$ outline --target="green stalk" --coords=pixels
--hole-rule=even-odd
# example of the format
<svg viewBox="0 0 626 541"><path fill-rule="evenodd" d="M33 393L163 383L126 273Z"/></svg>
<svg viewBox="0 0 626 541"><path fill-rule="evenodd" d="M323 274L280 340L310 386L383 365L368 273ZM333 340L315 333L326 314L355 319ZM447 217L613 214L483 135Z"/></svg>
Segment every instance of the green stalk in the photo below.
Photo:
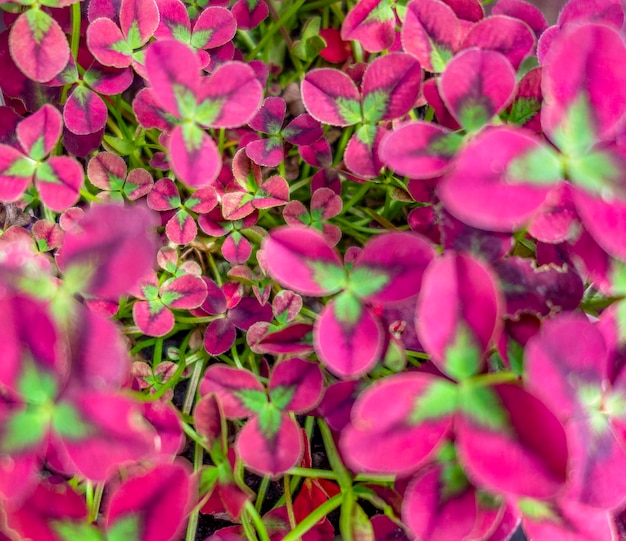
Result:
<svg viewBox="0 0 626 541"><path fill-rule="evenodd" d="M334 472L326 470L307 468L298 467L294 467L287 471L286 473L293 476L305 477L317 479L321 479L336 480L338 476Z"/></svg>
<svg viewBox="0 0 626 541"><path fill-rule="evenodd" d="M305 518L290 532L284 537L282 541L298 541L302 536L316 525L322 519L342 504L344 497L341 493L334 496L322 504L314 510Z"/></svg>
<svg viewBox="0 0 626 541"><path fill-rule="evenodd" d="M199 507L196 506L191 512L189 517L185 541L194 541L196 538L197 529L199 518ZM203 446L196 442L194 452L194 473L197 473L201 468L203 464L203 457L204 453Z"/></svg>
<svg viewBox="0 0 626 541"><path fill-rule="evenodd" d="M251 520L255 527L257 533L259 537L260 541L270 541L269 535L260 515L250 501L247 501L245 505L245 512L249 515Z"/></svg>
<svg viewBox="0 0 626 541"><path fill-rule="evenodd" d="M260 485L255 504L255 509L260 513L261 511L261 507L265 498L268 486L269 486L270 478L268 475L265 475L262 480Z"/></svg>

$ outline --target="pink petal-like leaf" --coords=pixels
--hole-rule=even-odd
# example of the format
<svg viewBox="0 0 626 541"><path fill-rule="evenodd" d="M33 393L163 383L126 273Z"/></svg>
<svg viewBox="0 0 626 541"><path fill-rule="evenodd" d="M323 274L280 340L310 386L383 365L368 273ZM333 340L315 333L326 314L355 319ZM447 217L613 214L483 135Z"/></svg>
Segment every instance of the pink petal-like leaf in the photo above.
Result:
<svg viewBox="0 0 626 541"><path fill-rule="evenodd" d="M350 272L351 291L373 303L387 303L400 301L415 295L420 291L423 273L435 255L433 247L425 238L408 232L391 232L378 235L369 240L357 258Z"/></svg>
<svg viewBox="0 0 626 541"><path fill-rule="evenodd" d="M342 378L354 378L362 376L372 369L381 356L384 336L381 324L368 308L361 304L359 300L348 293L343 293L325 306L315 324L313 336L316 352L321 360L331 372Z"/></svg>
<svg viewBox="0 0 626 541"><path fill-rule="evenodd" d="M626 45L618 33L609 27L589 24L565 29L552 46L543 74L544 105L542 109L542 124L545 131L560 149L574 155L579 152L585 152L589 146L598 140L610 138L619 127L626 113L626 101L622 99L621 89L626 85ZM615 69L603 69L610 64Z"/></svg>
<svg viewBox="0 0 626 541"><path fill-rule="evenodd" d="M482 50L489 50L499 52L507 58L515 70L518 69L523 59L530 55L535 44L535 38L528 25L517 19L502 15L493 15L482 20L471 27L462 44L462 48L478 47Z"/></svg>
<svg viewBox="0 0 626 541"><path fill-rule="evenodd" d="M139 206L124 209L116 205L102 205L91 208L78 222L74 228L66 232L62 248L57 255L57 264L64 271L73 266L80 266L91 275L83 291L104 298L114 298L132 289L152 266L156 251L156 242L153 231L153 217L148 210Z"/></svg>
<svg viewBox="0 0 626 541"><path fill-rule="evenodd" d="M484 364L484 355L492 339L496 338L500 327L500 317L503 310L503 303L492 271L478 260L465 253L458 254L448 252L431 264L425 274L417 306L417 330L420 341L439 369L455 379L462 380L480 372Z"/></svg>
<svg viewBox="0 0 626 541"><path fill-rule="evenodd" d="M256 192L254 198L254 206L259 209L264 209L284 205L289 201L289 185L285 179L278 175L274 175L265 180Z"/></svg>
<svg viewBox="0 0 626 541"><path fill-rule="evenodd" d="M459 459L469 476L475 483L492 491L530 498L549 498L563 488L567 477L567 447L564 429L554 414L540 400L517 385L508 383L487 387L467 387L460 397L461 414L455 419L456 442Z"/></svg>
<svg viewBox="0 0 626 541"><path fill-rule="evenodd" d="M562 167L558 155L525 130L506 127L486 129L463 147L457 155L454 167L443 179L438 186L438 194L447 210L464 222L475 227L496 231L513 231L528 221L544 200L552 185L556 184L562 176Z"/></svg>
<svg viewBox="0 0 626 541"><path fill-rule="evenodd" d="M195 20L191 37L191 45L197 48L204 49L219 47L230 41L235 35L237 28L237 24L235 19L229 10L223 7L215 6L209 6L202 11L199 17Z"/></svg>
<svg viewBox="0 0 626 541"><path fill-rule="evenodd" d="M127 42L133 50L137 49L145 45L152 36L158 27L160 18L158 9L155 0L122 0L120 7L120 26Z"/></svg>
<svg viewBox="0 0 626 541"><path fill-rule="evenodd" d="M242 30L248 30L256 28L267 16L269 12L267 5L263 0L239 0L232 6L231 11L236 20L238 28Z"/></svg>
<svg viewBox="0 0 626 541"><path fill-rule="evenodd" d="M123 186L127 171L127 167L125 162L121 157L116 154L105 152L100 152L88 162L87 171L87 175L91 183L102 190L120 190Z"/></svg>
<svg viewBox="0 0 626 541"><path fill-rule="evenodd" d="M62 462L67 467L93 481L105 481L114 473L119 466L141 459L154 450L155 442L155 435L151 427L140 418L139 404L128 398L110 393L92 391L81 393L70 401L56 404L52 424L54 430L52 440Z"/></svg>
<svg viewBox="0 0 626 541"><path fill-rule="evenodd" d="M210 393L215 393L223 408L224 414L228 419L244 418L254 414L267 405L267 396L265 390L254 374L246 370L234 368L218 364L214 364L207 369L200 385L200 391L201 397Z"/></svg>
<svg viewBox="0 0 626 541"><path fill-rule="evenodd" d="M285 324L294 320L302 308L303 304L303 301L301 296L294 292L289 290L281 290L274 298L272 302L272 309L275 319L282 324Z"/></svg>
<svg viewBox="0 0 626 541"><path fill-rule="evenodd" d="M5 145L0 145L0 201L7 202L17 201L31 182L35 170L34 165L31 160L26 157L20 152L12 147Z"/></svg>
<svg viewBox="0 0 626 541"><path fill-rule="evenodd" d="M269 97L265 99L261 108L249 122L248 125L254 130L263 133L277 135L281 130L286 111L286 104L284 98L274 97Z"/></svg>
<svg viewBox="0 0 626 541"><path fill-rule="evenodd" d="M198 188L206 186L216 179L222 167L222 162L217 146L213 140L204 130L193 124L176 126L170 135L169 142L169 152L172 168L179 180L192 187Z"/></svg>
<svg viewBox="0 0 626 541"><path fill-rule="evenodd" d="M398 174L415 178L431 178L441 175L450 165L452 160L463 141L462 136L435 124L423 122L412 122L402 126L386 135L381 142L379 149L379 156L383 163Z"/></svg>
<svg viewBox="0 0 626 541"><path fill-rule="evenodd" d="M322 296L332 294L342 288L345 282L345 272L338 255L319 232L309 229L290 227L273 229L265 240L263 245L268 273L283 286L305 295L314 296Z"/></svg>
<svg viewBox="0 0 626 541"><path fill-rule="evenodd" d="M70 51L66 36L58 22L42 9L30 9L22 13L10 27L9 38L9 49L11 57L20 70L31 80L42 83L48 81L61 72L68 62Z"/></svg>
<svg viewBox="0 0 626 541"><path fill-rule="evenodd" d="M236 338L236 329L232 323L227 319L217 319L210 322L204 334L204 349L210 354L215 356L220 355L229 350L234 343Z"/></svg>
<svg viewBox="0 0 626 541"><path fill-rule="evenodd" d="M151 174L145 169L136 168L138 169L132 169L128 174L123 189L124 193L130 201L134 201L148 194L152 190L154 182Z"/></svg>
<svg viewBox="0 0 626 541"><path fill-rule="evenodd" d="M284 160L284 151L282 145L282 143L278 137L272 137L265 139L260 139L251 142L246 145L246 153L249 158L257 164L268 167L276 167Z"/></svg>
<svg viewBox="0 0 626 541"><path fill-rule="evenodd" d="M513 96L516 86L515 72L509 61L501 53L475 48L463 51L453 58L447 66L440 79L440 88L443 99L455 119L468 131L476 131L489 122L491 118L504 109Z"/></svg>
<svg viewBox="0 0 626 541"><path fill-rule="evenodd" d="M312 338L312 332L313 326L305 323L294 323L280 330L271 332L265 332L269 324L261 322L252 325L246 335L247 341L255 352L265 352L277 355L285 354L296 355L304 355L313 351Z"/></svg>
<svg viewBox="0 0 626 541"><path fill-rule="evenodd" d="M256 210L254 204L254 196L246 192L237 191L226 193L222 196L222 212L225 219L232 221L244 219L252 214Z"/></svg>
<svg viewBox="0 0 626 541"><path fill-rule="evenodd" d="M448 400L455 395L454 384L429 374L412 372L390 376L376 382L360 395L352 409L352 422L341 431L340 448L347 464L355 471L381 472L399 474L411 474L431 455L450 428L455 405Z"/></svg>
<svg viewBox="0 0 626 541"><path fill-rule="evenodd" d="M329 68L323 68L310 71L302 82L301 91L304 104L311 116L322 123L338 126L347 126L355 124L362 120L362 114L360 100L360 94L355 84L349 76L343 72Z"/></svg>
<svg viewBox="0 0 626 541"><path fill-rule="evenodd" d="M132 312L134 322L145 335L158 337L166 335L173 329L175 322L174 317L170 310L158 300L151 300L149 301L139 301L134 304Z"/></svg>
<svg viewBox="0 0 626 541"><path fill-rule="evenodd" d="M154 33L154 37L158 40L165 40L169 39L181 41L186 44L190 44L191 36L191 22L184 3L180 0L157 0L157 5L160 16L160 20L159 25Z"/></svg>
<svg viewBox="0 0 626 541"><path fill-rule="evenodd" d="M390 47L394 43L395 35L395 15L388 0L359 0L346 17L342 25L341 36L342 40L356 40L360 42L365 50L369 52L379 52Z"/></svg>
<svg viewBox="0 0 626 541"><path fill-rule="evenodd" d="M210 448L222 436L223 422L224 416L221 404L215 394L207 394L200 399L196 404L193 414L194 420L194 426L199 434L204 438Z"/></svg>
<svg viewBox="0 0 626 541"><path fill-rule="evenodd" d="M156 99L165 110L177 118L186 118L197 110L200 85L200 65L197 57L190 47L177 41L168 40L154 42L148 47L145 57L145 67L149 81L154 91Z"/></svg>
<svg viewBox="0 0 626 541"><path fill-rule="evenodd" d="M176 185L172 179L166 177L157 181L147 198L148 207L154 210L161 211L176 209L181 205L181 201L178 189Z"/></svg>
<svg viewBox="0 0 626 541"><path fill-rule="evenodd" d="M157 128L161 130L170 131L174 125L170 114L163 109L157 97L151 88L143 88L137 94L133 102L133 111L136 116L139 123L144 129ZM166 165L160 165L156 168L166 169L170 168ZM160 155L157 152L155 158Z"/></svg>
<svg viewBox="0 0 626 541"><path fill-rule="evenodd" d="M247 331L251 325L260 321L264 321L268 322L273 319L273 315L271 307L268 302L262 305L255 297L244 297L238 302L236 306L232 307L229 314L229 319L238 329Z"/></svg>
<svg viewBox="0 0 626 541"><path fill-rule="evenodd" d="M312 117L308 113L303 113L295 118L282 130L282 134L285 140L290 143L296 145L311 145L320 139L323 134L323 130L319 122Z"/></svg>
<svg viewBox="0 0 626 541"><path fill-rule="evenodd" d="M559 14L557 24L560 26L570 23L574 23L578 24L595 22L613 27L617 30L621 29L624 21L624 14L623 7L619 0L570 0Z"/></svg>
<svg viewBox="0 0 626 541"><path fill-rule="evenodd" d="M129 87L133 80L133 73L130 68L118 69L104 66L94 63L89 68L82 78L90 87L94 91L104 95L112 95L121 94Z"/></svg>
<svg viewBox="0 0 626 541"><path fill-rule="evenodd" d="M356 132L350 140L346 148L344 155L345 164L349 171L364 178L374 178L378 176L383 165L379 158L378 147L386 131L382 128L375 125L367 124L363 124Z"/></svg>
<svg viewBox="0 0 626 541"><path fill-rule="evenodd" d="M187 309L199 307L204 301L207 295L207 286L201 277L189 274L185 274L181 276L167 280L163 283L160 289L160 296L163 303L167 306L174 309Z"/></svg>
<svg viewBox="0 0 626 541"><path fill-rule="evenodd" d="M72 206L80 199L80 189L83 185L84 179L84 174L82 166L77 160L68 156L54 156L38 166L34 179L35 183L42 201L52 210L60 212Z"/></svg>
<svg viewBox="0 0 626 541"><path fill-rule="evenodd" d="M296 466L302 458L304 448L301 428L286 414L270 407L266 410L268 413L252 417L239 433L235 444L239 457L250 469L263 475L276 476Z"/></svg>
<svg viewBox="0 0 626 541"><path fill-rule="evenodd" d="M131 65L131 60L132 50L126 41L119 27L110 19L101 17L95 20L87 27L87 44L90 52L95 57L97 61L106 66L110 66L120 68L125 68Z"/></svg>
<svg viewBox="0 0 626 541"><path fill-rule="evenodd" d="M540 36L542 32L548 28L548 24L544 15L538 7L524 0L499 0L492 10L492 15L504 15L521 20L529 26L535 34L536 38Z"/></svg>
<svg viewBox="0 0 626 541"><path fill-rule="evenodd" d="M35 160L39 161L46 157L53 149L61 136L63 123L62 116L56 108L49 104L45 104L33 114L21 121L17 127L17 137L24 150L29 157Z"/></svg>
<svg viewBox="0 0 626 541"><path fill-rule="evenodd" d="M363 101L363 115L365 120L372 123L381 120L391 120L404 116L414 107L420 92L422 79L420 63L412 56L405 53L391 53L376 59L370 63L365 72L362 85Z"/></svg>
<svg viewBox="0 0 626 541"><path fill-rule="evenodd" d="M112 493L106 507L105 517L109 540L117 525L124 524L123 531L134 527L137 541L167 541L179 537L186 517L194 501L195 484L189 464L183 461L178 461L172 464L159 464L146 472L127 478Z"/></svg>
<svg viewBox="0 0 626 541"><path fill-rule="evenodd" d="M166 233L167 237L172 243L180 245L188 244L194 240L197 234L197 226L193 217L184 208L176 212L168 221L166 225Z"/></svg>
<svg viewBox="0 0 626 541"><path fill-rule="evenodd" d="M63 118L65 122L65 126L72 132L79 135L85 135L97 132L105 127L108 114L106 105L102 99L98 95L87 88L82 86L77 86L70 95L64 107Z"/></svg>
<svg viewBox="0 0 626 541"><path fill-rule="evenodd" d="M461 29L459 21L453 10L440 0L422 0L410 2L407 8L405 21L402 30L402 41L405 51L415 56L426 71L441 73L460 46L461 36Z"/></svg>
<svg viewBox="0 0 626 541"><path fill-rule="evenodd" d="M249 240L239 232L235 231L224 240L221 249L223 257L232 264L241 264L246 262L250 258L252 251L252 246Z"/></svg>
<svg viewBox="0 0 626 541"><path fill-rule="evenodd" d="M270 400L278 409L302 413L308 411L315 407L321 399L323 390L323 376L318 364L298 358L291 358L279 363L273 368L268 386Z"/></svg>
<svg viewBox="0 0 626 541"><path fill-rule="evenodd" d="M483 18L484 14L483 8L479 0L443 0L447 5L451 7L459 19L471 22L478 22Z"/></svg>

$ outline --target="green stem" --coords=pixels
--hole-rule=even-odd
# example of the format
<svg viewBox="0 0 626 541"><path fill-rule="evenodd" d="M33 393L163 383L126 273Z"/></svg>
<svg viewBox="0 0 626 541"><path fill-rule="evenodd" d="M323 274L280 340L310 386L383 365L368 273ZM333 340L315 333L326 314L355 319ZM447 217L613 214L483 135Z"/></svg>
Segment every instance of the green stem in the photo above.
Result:
<svg viewBox="0 0 626 541"><path fill-rule="evenodd" d="M186 535L186 541L194 541L196 538L197 529L199 518L199 507L196 506L190 513ZM201 468L203 464L203 457L204 453L203 446L197 443L196 443L194 451L194 473L197 473Z"/></svg>
<svg viewBox="0 0 626 541"><path fill-rule="evenodd" d="M334 472L326 470L315 469L298 467L294 467L287 471L286 473L293 476L305 477L317 479L321 479L336 480L338 476Z"/></svg>
<svg viewBox="0 0 626 541"><path fill-rule="evenodd" d="M247 501L244 508L247 513L252 521L255 527L260 540L261 541L270 541L269 535L260 515L250 501Z"/></svg>
<svg viewBox="0 0 626 541"><path fill-rule="evenodd" d="M262 480L258 491L256 500L255 505L256 510L260 513L261 511L261 507L264 502L266 493L269 485L270 479L269 475L265 475Z"/></svg>
<svg viewBox="0 0 626 541"><path fill-rule="evenodd" d="M307 532L311 529L321 520L330 513L341 505L344 497L342 493L339 493L322 504L314 510L305 518L290 532L284 537L282 541L297 541Z"/></svg>

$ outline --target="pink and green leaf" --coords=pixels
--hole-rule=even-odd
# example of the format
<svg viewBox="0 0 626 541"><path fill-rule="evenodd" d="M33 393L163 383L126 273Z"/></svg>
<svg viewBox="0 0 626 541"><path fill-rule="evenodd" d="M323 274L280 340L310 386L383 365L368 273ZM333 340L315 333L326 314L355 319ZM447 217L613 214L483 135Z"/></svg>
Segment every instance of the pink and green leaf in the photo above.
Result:
<svg viewBox="0 0 626 541"><path fill-rule="evenodd" d="M173 314L160 300L141 301L135 302L132 309L133 319L138 328L146 335L158 337L166 335L173 329L175 322Z"/></svg>
<svg viewBox="0 0 626 541"><path fill-rule="evenodd" d="M323 376L318 364L298 358L290 358L275 365L270 377L268 388L270 401L279 409L301 413L308 411L315 407L321 399L324 385Z"/></svg>
<svg viewBox="0 0 626 541"><path fill-rule="evenodd" d="M112 95L121 94L129 87L133 80L133 71L129 68L120 69L103 66L93 63L85 73L83 77L84 82L94 91L104 95Z"/></svg>
<svg viewBox="0 0 626 541"><path fill-rule="evenodd" d="M242 30L248 30L256 28L267 16L269 12L267 5L263 0L239 0L232 6L231 11L236 20L238 28Z"/></svg>
<svg viewBox="0 0 626 541"><path fill-rule="evenodd" d="M119 155L107 152L100 152L89 161L87 167L87 176L91 183L102 190L110 190L114 191L121 190L123 186L127 171L127 167L125 162Z"/></svg>
<svg viewBox="0 0 626 541"><path fill-rule="evenodd" d="M127 68L131 63L132 49L125 39L120 29L111 19L102 17L93 21L87 28L87 45L91 54L95 57L97 61L104 65L119 68Z"/></svg>
<svg viewBox="0 0 626 541"><path fill-rule="evenodd" d="M408 6L402 31L402 41L405 51L416 57L425 70L432 72L441 73L459 48L461 40L461 29L459 21L453 10L441 0L422 0L410 2Z"/></svg>
<svg viewBox="0 0 626 541"><path fill-rule="evenodd" d="M276 135L280 133L283 123L286 111L286 104L284 99L279 97L267 97L264 101L262 106L248 124L253 130L266 134Z"/></svg>
<svg viewBox="0 0 626 541"><path fill-rule="evenodd" d="M210 354L215 356L220 355L229 350L234 343L236 338L236 329L232 323L227 319L217 319L209 323L205 332L203 344L206 351Z"/></svg>
<svg viewBox="0 0 626 541"><path fill-rule="evenodd" d="M147 43L158 27L160 18L158 9L155 0L122 0L120 6L120 26L126 41L133 50L138 49Z"/></svg>
<svg viewBox="0 0 626 541"><path fill-rule="evenodd" d="M179 180L191 187L198 188L206 186L217 178L222 166L221 156L213 139L203 130L195 124L187 124L176 127L170 135L168 149L173 171L177 176Z"/></svg>
<svg viewBox="0 0 626 541"><path fill-rule="evenodd" d="M150 193L153 187L154 183L152 176L146 169L137 168L130 171L129 172L123 187L123 192L130 201L134 201Z"/></svg>
<svg viewBox="0 0 626 541"><path fill-rule="evenodd" d="M320 359L329 370L341 378L354 378L364 375L372 369L380 358L382 351L384 336L382 325L369 309L362 304L353 294L345 292L335 298L325 306L315 324L313 338L316 352Z"/></svg>
<svg viewBox="0 0 626 541"><path fill-rule="evenodd" d="M9 48L12 58L19 69L31 80L42 83L50 80L60 73L67 64L70 55L70 51L66 36L58 22L46 12L38 7L23 12L10 27L9 36Z"/></svg>
<svg viewBox="0 0 626 541"><path fill-rule="evenodd" d="M413 372L390 376L376 382L359 396L352 409L351 423L341 431L340 448L347 463L353 470L407 475L416 471L433 453L451 427L455 403L453 399L455 395L454 384L429 374Z"/></svg>
<svg viewBox="0 0 626 541"><path fill-rule="evenodd" d="M301 89L303 102L311 116L322 123L338 126L349 126L362 121L362 114L359 91L350 77L343 72L329 68L320 68L309 72L303 80Z"/></svg>
<svg viewBox="0 0 626 541"><path fill-rule="evenodd" d="M277 136L264 139L259 139L251 142L246 145L246 154L250 159L259 165L270 167L275 167L283 161L284 157L284 152L281 140Z"/></svg>
<svg viewBox="0 0 626 541"><path fill-rule="evenodd" d="M186 209L180 209L168 220L165 231L168 239L173 243L179 245L187 244L193 241L197 234L197 226L195 220Z"/></svg>
<svg viewBox="0 0 626 541"><path fill-rule="evenodd" d="M268 404L262 412L249 420L240 432L235 444L237 452L242 461L252 470L264 475L276 476L296 466L301 460L304 450L302 430L291 417Z"/></svg>
<svg viewBox="0 0 626 541"><path fill-rule="evenodd" d="M20 152L12 147L5 145L0 145L0 199L4 202L10 202L18 200L31 182L37 166L36 162L25 156Z"/></svg>
<svg viewBox="0 0 626 541"><path fill-rule="evenodd" d="M534 33L537 38L549 27L547 21L541 10L536 6L524 0L499 0L492 10L492 15L505 15L517 19L526 23Z"/></svg>
<svg viewBox="0 0 626 541"><path fill-rule="evenodd" d="M406 115L415 105L421 89L422 76L420 63L411 55L404 53L391 53L378 58L368 65L363 78L362 88L363 100L363 116L366 122L373 123L382 120L392 120Z"/></svg>
<svg viewBox="0 0 626 541"><path fill-rule="evenodd" d="M282 131L282 135L287 142L296 145L311 145L320 139L323 134L323 130L319 122L307 113L303 113L292 120Z"/></svg>
<svg viewBox="0 0 626 541"><path fill-rule="evenodd" d="M438 194L447 210L464 222L475 227L496 231L512 231L527 223L543 202L550 190L561 178L562 170L558 157L529 132L509 127L500 127L486 129L464 146L457 155L453 170L447 174L438 186Z"/></svg>
<svg viewBox="0 0 626 541"><path fill-rule="evenodd" d="M359 0L355 6L349 11L342 25L341 38L346 41L351 40L359 41L365 50L369 52L379 52L390 47L395 41L395 14L391 7L389 0Z"/></svg>
<svg viewBox="0 0 626 541"><path fill-rule="evenodd" d="M223 7L215 6L209 6L202 11L199 17L195 20L190 42L192 46L202 49L206 49L218 47L223 45L230 41L235 35L237 28L237 24L235 19L229 10Z"/></svg>
<svg viewBox="0 0 626 541"><path fill-rule="evenodd" d="M85 135L97 132L105 127L108 114L106 105L102 99L95 93L86 87L82 86L77 86L71 93L64 107L63 116L67 129L76 134L81 135Z"/></svg>
<svg viewBox="0 0 626 541"><path fill-rule="evenodd" d="M196 276L189 274L184 275L170 279L164 282L160 289L160 296L163 303L167 306L174 309L187 309L199 307L204 301L207 295L207 286L201 277Z"/></svg>
<svg viewBox="0 0 626 541"><path fill-rule="evenodd" d="M528 25L518 19L503 15L492 15L473 25L463 40L462 48L478 47L482 50L489 50L499 52L507 58L516 71L524 58L531 54L535 43L535 37Z"/></svg>
<svg viewBox="0 0 626 541"><path fill-rule="evenodd" d="M492 271L477 259L467 254L448 252L431 264L425 274L418 300L416 321L418 336L421 343L440 369L454 379L461 380L479 373L484 366L484 356L492 340L496 338L501 326L500 319L504 306Z"/></svg>
<svg viewBox="0 0 626 541"><path fill-rule="evenodd" d="M263 245L268 273L282 285L304 295L315 296L324 296L337 292L345 285L346 274L339 256L320 233L314 230L291 226L272 230Z"/></svg>
<svg viewBox="0 0 626 541"><path fill-rule="evenodd" d="M379 157L378 148L386 130L378 126L369 124L363 124L356 132L350 140L346 148L344 155L344 162L349 171L364 178L374 178L378 176L381 170L383 165Z"/></svg>
<svg viewBox="0 0 626 541"><path fill-rule="evenodd" d="M224 414L228 419L244 418L259 412L268 402L266 391L253 373L249 371L216 364L208 367L200 384L200 391L201 397L210 393L215 393L223 408Z"/></svg>
<svg viewBox="0 0 626 541"><path fill-rule="evenodd" d="M75 204L79 199L84 180L84 174L82 166L77 160L69 156L53 156L47 161L40 164L35 173L34 181L42 201L52 210L59 212L63 211Z"/></svg>
<svg viewBox="0 0 626 541"><path fill-rule="evenodd" d="M37 161L41 161L51 152L61 136L63 124L63 118L57 109L49 104L45 104L34 113L20 122L17 127L17 138L25 152L30 158Z"/></svg>
<svg viewBox="0 0 626 541"><path fill-rule="evenodd" d="M485 125L496 115L506 107L513 96L516 88L515 72L509 61L500 53L494 51L472 48L463 51L454 57L446 67L439 82L439 86L444 102L454 117L466 131L477 131Z"/></svg>
<svg viewBox="0 0 626 541"><path fill-rule="evenodd" d="M515 384L498 384L492 387L474 386L468 382L460 395L461 411L455 422L457 451L461 462L468 474L476 483L490 491L518 496L544 499L552 496L562 489L567 479L567 462L568 456L565 432L560 422L548 407L537 398Z"/></svg>
<svg viewBox="0 0 626 541"><path fill-rule="evenodd" d="M373 237L365 246L357 258L350 272L349 278L350 290L359 296L373 303L385 303L401 301L417 294L420 290L423 273L435 255L432 245L423 237L408 232L389 232Z"/></svg>

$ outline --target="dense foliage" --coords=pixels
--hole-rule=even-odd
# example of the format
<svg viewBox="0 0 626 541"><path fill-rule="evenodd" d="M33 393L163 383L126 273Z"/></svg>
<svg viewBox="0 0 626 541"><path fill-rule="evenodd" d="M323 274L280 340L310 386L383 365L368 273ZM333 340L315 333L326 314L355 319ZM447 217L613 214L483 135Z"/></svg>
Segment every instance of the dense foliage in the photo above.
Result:
<svg viewBox="0 0 626 541"><path fill-rule="evenodd" d="M552 27L537 8L522 0L85 0L17 0L2 3L5 29L0 36L0 262L0 540L67 541L319 541L344 540L506 541L519 529L534 541L611 541L626 536L626 62L624 9L620 0L569 0Z"/></svg>

